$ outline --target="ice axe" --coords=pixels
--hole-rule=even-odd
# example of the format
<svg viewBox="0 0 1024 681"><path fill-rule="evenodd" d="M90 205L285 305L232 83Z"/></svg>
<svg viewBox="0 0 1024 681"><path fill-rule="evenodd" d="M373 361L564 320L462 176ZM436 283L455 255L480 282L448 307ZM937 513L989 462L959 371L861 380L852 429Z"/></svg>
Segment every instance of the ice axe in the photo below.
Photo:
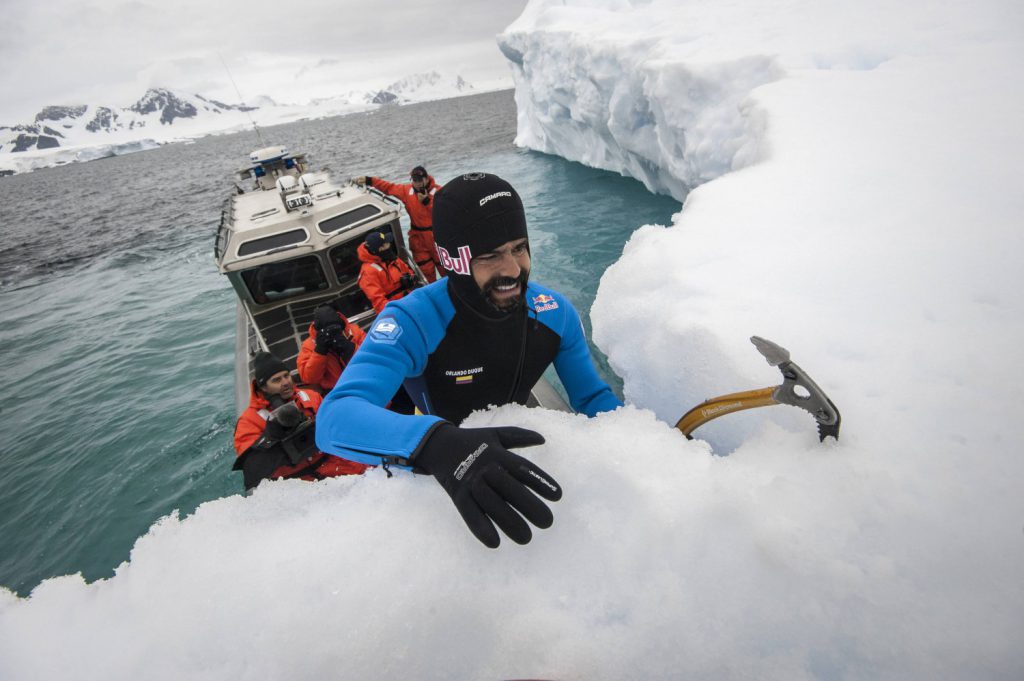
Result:
<svg viewBox="0 0 1024 681"><path fill-rule="evenodd" d="M816 421L821 442L830 435L838 440L841 418L839 411L820 387L797 365L791 361L788 350L769 340L753 335L750 340L770 365L779 367L784 379L781 385L724 395L709 399L685 413L674 426L689 439L696 428L722 415L753 408L778 404L785 404L801 408L810 413Z"/></svg>

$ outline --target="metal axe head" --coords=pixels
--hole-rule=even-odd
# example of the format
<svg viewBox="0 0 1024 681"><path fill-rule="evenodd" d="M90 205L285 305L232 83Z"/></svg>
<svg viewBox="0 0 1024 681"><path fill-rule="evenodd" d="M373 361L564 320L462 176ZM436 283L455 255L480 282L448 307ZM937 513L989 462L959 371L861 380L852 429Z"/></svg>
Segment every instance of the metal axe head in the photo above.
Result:
<svg viewBox="0 0 1024 681"><path fill-rule="evenodd" d="M772 396L776 402L800 408L811 414L818 424L819 439L823 441L828 435L838 439L841 417L839 411L821 388L797 365L790 360L790 352L772 341L753 335L750 340L770 365L779 367L784 379L783 383L774 389Z"/></svg>

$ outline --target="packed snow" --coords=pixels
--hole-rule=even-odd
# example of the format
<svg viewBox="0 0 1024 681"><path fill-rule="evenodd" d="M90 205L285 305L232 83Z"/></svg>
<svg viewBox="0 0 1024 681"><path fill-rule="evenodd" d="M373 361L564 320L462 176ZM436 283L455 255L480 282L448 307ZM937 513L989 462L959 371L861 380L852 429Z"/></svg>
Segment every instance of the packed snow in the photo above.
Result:
<svg viewBox="0 0 1024 681"><path fill-rule="evenodd" d="M263 484L254 495L211 501L186 518L168 517L151 528L113 578L86 585L78 575L47 580L25 600L0 591L0 678L676 679L681 678L1021 679L1024 675L1024 465L1019 454L1024 312L1019 271L1024 96L1017 84L1024 42L1024 8L1012 2L821 2L533 1L499 41L515 66L520 143L635 176L661 192L690 192L672 226L639 225L619 261L604 275L592 313L596 339L624 380L627 408L593 418L509 406L470 416L471 425L520 425L544 433L548 443L525 452L564 485L553 528L537 532L529 545L486 550L468 533L444 492L429 478L373 472L361 478ZM683 411L710 396L777 384L781 378L746 340L753 333L775 340L825 389L844 415L840 439L819 444L811 416L782 405L722 417L686 440L671 426Z"/></svg>

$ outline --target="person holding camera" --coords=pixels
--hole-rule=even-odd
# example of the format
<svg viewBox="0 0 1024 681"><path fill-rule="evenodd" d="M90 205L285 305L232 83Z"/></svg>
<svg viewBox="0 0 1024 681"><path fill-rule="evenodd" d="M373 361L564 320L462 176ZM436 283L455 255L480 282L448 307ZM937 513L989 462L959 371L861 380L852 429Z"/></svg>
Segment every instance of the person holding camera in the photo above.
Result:
<svg viewBox="0 0 1024 681"><path fill-rule="evenodd" d="M358 257L362 263L358 281L360 287L369 300L375 311L379 314L388 302L402 298L421 284L412 269L403 259L399 258L392 233L386 230L380 230L369 233L357 250Z"/></svg>
<svg viewBox="0 0 1024 681"><path fill-rule="evenodd" d="M285 364L271 353L260 352L253 359L254 377L251 386L250 402L237 421L234 436L236 458L232 469L242 471L244 488L249 491L266 479L295 478L306 480L317 480L340 475L361 474L368 466L318 451L314 438L315 415L321 404L322 396L314 390L297 389Z"/></svg>
<svg viewBox="0 0 1024 681"><path fill-rule="evenodd" d="M333 388L353 355L365 338L365 332L357 325L350 323L343 314L330 305L322 305L315 310L314 319L309 328L309 335L302 344L297 359L297 368L302 382L314 386L324 395Z"/></svg>

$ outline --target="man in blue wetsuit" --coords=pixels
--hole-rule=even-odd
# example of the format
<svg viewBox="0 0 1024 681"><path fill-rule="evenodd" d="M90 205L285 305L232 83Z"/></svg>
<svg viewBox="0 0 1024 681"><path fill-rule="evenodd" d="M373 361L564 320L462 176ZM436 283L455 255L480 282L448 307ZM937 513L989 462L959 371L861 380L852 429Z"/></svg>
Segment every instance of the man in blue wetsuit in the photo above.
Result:
<svg viewBox="0 0 1024 681"><path fill-rule="evenodd" d="M447 491L473 534L488 547L497 547L500 540L494 524L517 543L526 544L533 535L524 518L542 529L553 523L550 508L533 493L553 502L561 497L560 486L532 462L508 450L545 442L535 431L512 427L464 429L457 426L471 411L513 402L525 404L534 385L552 362L575 410L590 416L622 406L594 368L578 313L563 295L529 281L531 258L524 207L516 191L505 180L491 174L471 173L449 182L435 195L434 228L438 255L449 276L386 305L334 389L327 395L318 415L316 441L322 451L365 464L399 467L433 475ZM402 383L424 416L399 415L383 408Z"/></svg>

